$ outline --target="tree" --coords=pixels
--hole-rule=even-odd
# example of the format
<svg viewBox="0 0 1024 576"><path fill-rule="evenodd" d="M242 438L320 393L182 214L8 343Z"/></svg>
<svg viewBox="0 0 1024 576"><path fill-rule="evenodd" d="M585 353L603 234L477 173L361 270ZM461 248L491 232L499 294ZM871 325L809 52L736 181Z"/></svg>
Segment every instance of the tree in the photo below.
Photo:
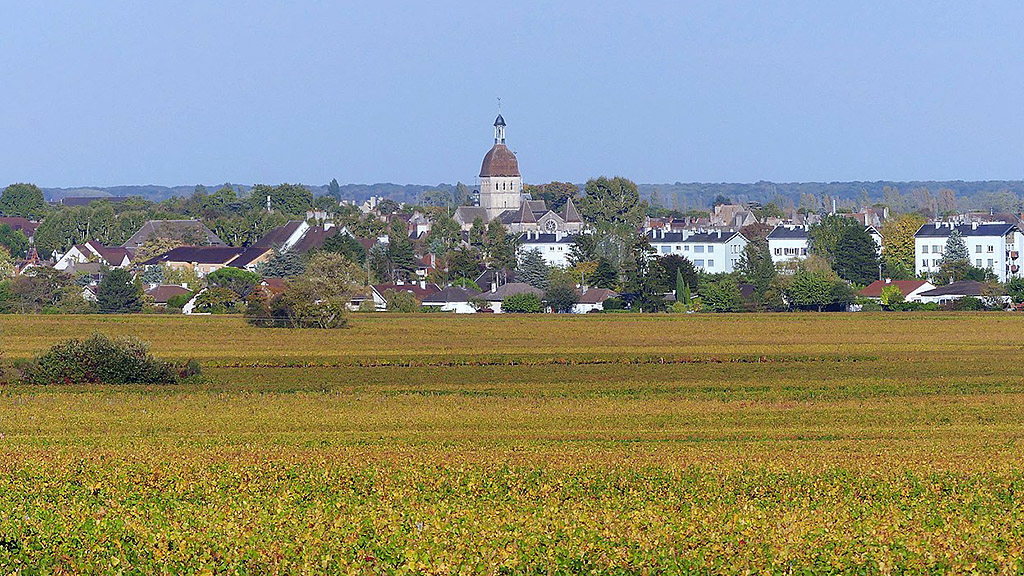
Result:
<svg viewBox="0 0 1024 576"><path fill-rule="evenodd" d="M522 251L516 271L516 278L520 281L524 282L536 288L543 290L547 288L549 269L544 259L539 250L533 249Z"/></svg>
<svg viewBox="0 0 1024 576"><path fill-rule="evenodd" d="M652 263L652 256L654 251L645 235L634 233L630 240L623 273L625 277L624 290L632 295L632 308L642 312L656 312L664 309L665 305L656 268Z"/></svg>
<svg viewBox="0 0 1024 576"><path fill-rule="evenodd" d="M439 257L443 256L460 244L462 236L460 227L446 211L441 211L434 214L431 219L431 226L429 234L427 238L427 247L431 254Z"/></svg>
<svg viewBox="0 0 1024 576"><path fill-rule="evenodd" d="M834 267L839 244L845 233L852 228L864 228L857 220L839 215L833 214L825 216L818 224L811 225L807 231L809 251L822 257Z"/></svg>
<svg viewBox="0 0 1024 576"><path fill-rule="evenodd" d="M953 229L950 234L943 249L938 271L935 275L934 281L937 285L967 279L971 269L969 252L966 243L958 230Z"/></svg>
<svg viewBox="0 0 1024 576"><path fill-rule="evenodd" d="M582 262L595 261L599 259L597 243L598 237L594 234L588 234L580 233L572 236L572 242L569 248L568 260L573 267Z"/></svg>
<svg viewBox="0 0 1024 576"><path fill-rule="evenodd" d="M575 290L570 286L563 283L557 283L549 286L544 295L544 300L551 309L557 313L569 313L578 302L579 297Z"/></svg>
<svg viewBox="0 0 1024 576"><path fill-rule="evenodd" d="M635 229L640 225L644 215L644 207L641 203L636 183L621 177L611 178L601 177L587 182L584 189L585 194L580 203L580 211L583 218L597 227L606 227Z"/></svg>
<svg viewBox="0 0 1024 576"><path fill-rule="evenodd" d="M1015 277L1006 282L1005 287L1005 292L1011 299L1014 304L1019 304L1024 303L1024 278L1020 277Z"/></svg>
<svg viewBox="0 0 1024 576"><path fill-rule="evenodd" d="M524 192L529 193L534 200L543 200L549 209L556 212L562 209L570 198L575 198L579 193L579 187L575 184L568 182L562 182L554 181L547 184L539 185L528 185L524 186Z"/></svg>
<svg viewBox="0 0 1024 576"><path fill-rule="evenodd" d="M502 301L501 311L509 313L541 313L545 310L542 300L537 295L530 293L511 294Z"/></svg>
<svg viewBox="0 0 1024 576"><path fill-rule="evenodd" d="M655 276L655 283L659 291L666 292L678 287L677 276L681 274L685 284L695 288L698 283L699 273L690 260L677 254L669 254L657 258L652 265L652 271Z"/></svg>
<svg viewBox="0 0 1024 576"><path fill-rule="evenodd" d="M909 279L914 276L916 255L915 240L915 233L927 222L922 215L909 213L896 216L886 221L881 230L882 238L882 251L886 272L889 277L899 279Z"/></svg>
<svg viewBox="0 0 1024 576"><path fill-rule="evenodd" d="M415 269L415 256L413 244L408 234L407 225L399 219L395 219L389 229L387 249L387 261L390 271L390 281L395 282L407 280L411 277Z"/></svg>
<svg viewBox="0 0 1024 576"><path fill-rule="evenodd" d="M350 301L352 293L362 284L363 270L361 266L339 254L328 252L320 252L311 256L304 272L299 276L287 282L285 292L280 296L281 302L278 306L285 311L290 324L295 327L328 329L347 326L346 308Z"/></svg>
<svg viewBox="0 0 1024 576"><path fill-rule="evenodd" d="M270 210L291 216L303 216L313 206L313 195L311 191L303 186L285 183L273 187L262 184L258 184L252 188L249 200L250 208L254 210L265 210L268 196L270 197Z"/></svg>
<svg viewBox="0 0 1024 576"><path fill-rule="evenodd" d="M614 267L610 261L604 258L599 258L594 272L590 278L591 286L598 288L613 289L618 285L618 272Z"/></svg>
<svg viewBox="0 0 1024 576"><path fill-rule="evenodd" d="M413 294L407 291L397 291L389 290L384 295L387 302L387 312L411 313L420 311L420 303Z"/></svg>
<svg viewBox="0 0 1024 576"><path fill-rule="evenodd" d="M100 313L132 313L141 311L143 304L143 291L140 282L132 277L126 269L114 269L106 272L98 287L97 296Z"/></svg>
<svg viewBox="0 0 1024 576"><path fill-rule="evenodd" d="M448 261L449 277L455 279L475 280L480 275L480 261L478 252L473 248L465 246L460 247L448 253Z"/></svg>
<svg viewBox="0 0 1024 576"><path fill-rule="evenodd" d="M747 282L753 285L755 299L760 305L764 300L765 296L777 274L766 239L761 238L747 243L741 254L736 268L741 277Z"/></svg>
<svg viewBox="0 0 1024 576"><path fill-rule="evenodd" d="M484 242L484 246L487 262L494 269L508 269L516 266L516 242L514 237L508 234L503 224L497 221L493 221L488 224Z"/></svg>
<svg viewBox="0 0 1024 576"><path fill-rule="evenodd" d="M14 262L6 247L0 245L0 282L14 276L15 270Z"/></svg>
<svg viewBox="0 0 1024 576"><path fill-rule="evenodd" d="M0 224L0 247L6 248L9 254L17 258L25 258L29 247L29 243L28 239L22 231L12 229L8 224Z"/></svg>
<svg viewBox="0 0 1024 576"><path fill-rule="evenodd" d="M877 245L868 233L865 228L858 225L844 229L834 255L834 265L836 273L843 279L855 284L866 285L878 278L879 272L879 263Z"/></svg>
<svg viewBox="0 0 1024 576"><path fill-rule="evenodd" d="M430 189L423 191L420 195L419 202L422 206L447 208L452 206L454 202L452 195L448 190L440 189Z"/></svg>
<svg viewBox="0 0 1024 576"><path fill-rule="evenodd" d="M207 281L211 286L228 289L236 295L237 299L245 300L260 283L260 276L252 272L240 268L228 267L224 267L211 273L206 277Z"/></svg>
<svg viewBox="0 0 1024 576"><path fill-rule="evenodd" d="M742 310L743 300L736 281L731 277L725 276L714 279L708 279L700 283L698 289L702 309L713 312L736 312Z"/></svg>
<svg viewBox="0 0 1024 576"><path fill-rule="evenodd" d="M367 256L367 251L359 241L349 234L343 232L339 232L325 240L321 247L323 251L339 254L351 261L361 265L365 264Z"/></svg>
<svg viewBox="0 0 1024 576"><path fill-rule="evenodd" d="M275 251L273 256L265 262L259 265L257 269L258 274L263 277L278 278L285 278L297 276L301 274L305 271L305 263L301 254L295 251L289 250L283 250L275 246Z"/></svg>
<svg viewBox="0 0 1024 576"><path fill-rule="evenodd" d="M46 206L42 190L33 184L23 183L9 185L0 195L0 214L27 218L34 220L41 218L46 213Z"/></svg>
<svg viewBox="0 0 1024 576"><path fill-rule="evenodd" d="M235 313L242 304L242 301L234 291L228 288L219 286L213 286L200 293L196 298L195 311L203 313L220 314Z"/></svg>
<svg viewBox="0 0 1024 576"><path fill-rule="evenodd" d="M900 304L905 300L904 296L898 285L894 284L888 284L882 288L880 299L880 303L887 308L891 308Z"/></svg>
<svg viewBox="0 0 1024 576"><path fill-rule="evenodd" d="M819 312L826 306L832 303L832 287L834 280L821 273L801 271L796 273L793 277L787 294L794 305L805 308L816 308Z"/></svg>
<svg viewBox="0 0 1024 576"><path fill-rule="evenodd" d="M327 194L333 198L338 201L342 200L342 195L341 188L336 178L332 178L327 188Z"/></svg>

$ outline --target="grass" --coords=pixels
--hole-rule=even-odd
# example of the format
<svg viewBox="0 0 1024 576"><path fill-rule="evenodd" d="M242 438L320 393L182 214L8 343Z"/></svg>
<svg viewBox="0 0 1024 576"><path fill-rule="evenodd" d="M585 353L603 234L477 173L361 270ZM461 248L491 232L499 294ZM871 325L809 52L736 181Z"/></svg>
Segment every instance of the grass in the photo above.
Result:
<svg viewBox="0 0 1024 576"><path fill-rule="evenodd" d="M60 339L89 333L132 334L152 343L156 356L202 360L208 382L190 386L1 387L0 396L0 564L7 572L244 573L837 573L1024 573L1024 369L1021 365L1024 317L1013 314L844 314L537 317L355 315L348 331L257 330L232 317L0 316L0 345L5 363L33 356Z"/></svg>

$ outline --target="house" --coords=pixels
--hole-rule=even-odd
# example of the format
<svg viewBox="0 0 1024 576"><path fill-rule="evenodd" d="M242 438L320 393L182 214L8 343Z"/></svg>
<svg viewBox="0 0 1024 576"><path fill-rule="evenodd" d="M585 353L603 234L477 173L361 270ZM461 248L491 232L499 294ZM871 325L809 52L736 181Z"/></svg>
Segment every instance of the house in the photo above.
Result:
<svg viewBox="0 0 1024 576"><path fill-rule="evenodd" d="M55 269L64 271L76 264L81 264L89 262L96 262L111 268L122 268L130 266L132 262L132 256L128 249L121 247L107 247L94 240L90 240L83 244L74 245L66 252L57 259L54 265Z"/></svg>
<svg viewBox="0 0 1024 576"><path fill-rule="evenodd" d="M921 302L930 303L946 304L965 297L986 298L990 294L988 285L984 283L975 281L959 281L918 293ZM1003 295L994 297L1005 304L1010 304L1010 297Z"/></svg>
<svg viewBox="0 0 1024 576"><path fill-rule="evenodd" d="M510 269L497 270L491 269L487 269L474 280L478 287L484 292L489 292L501 285L516 282L516 278L515 271Z"/></svg>
<svg viewBox="0 0 1024 576"><path fill-rule="evenodd" d="M428 297L439 292L440 288L436 284L423 282L416 284L387 284L371 285L372 295L376 310L383 311L387 309L389 292L406 292L411 294L415 297L417 301L422 302Z"/></svg>
<svg viewBox="0 0 1024 576"><path fill-rule="evenodd" d="M502 302L510 296L527 293L543 298L544 292L526 283L516 282L512 282L497 286L493 284L491 290L483 293L484 300L487 300L489 308L496 313L502 313Z"/></svg>
<svg viewBox="0 0 1024 576"><path fill-rule="evenodd" d="M999 223L981 223L957 224L946 222L936 222L923 225L915 235L915 270L918 275L930 275L938 272L946 242L954 229L963 237L967 246L971 265L989 270L1002 282L1022 275L1020 254L1024 251L1024 234L1015 224Z"/></svg>
<svg viewBox="0 0 1024 576"><path fill-rule="evenodd" d="M570 266L568 257L574 240L572 235L559 232L551 233L527 232L519 237L517 247L517 257L521 259L526 251L535 250L539 252L547 265L565 268Z"/></svg>
<svg viewBox="0 0 1024 576"><path fill-rule="evenodd" d="M322 246L327 239L340 233L348 233L343 229L339 229L329 222L322 225L311 226L305 221L295 220L268 232L256 242L244 250L230 265L234 267L255 271L259 266L272 258L277 250L304 253Z"/></svg>
<svg viewBox="0 0 1024 576"><path fill-rule="evenodd" d="M709 223L713 226L721 226L732 227L738 229L751 224L757 223L757 218L747 207L737 204L721 204L714 206Z"/></svg>
<svg viewBox="0 0 1024 576"><path fill-rule="evenodd" d="M610 289L596 288L589 288L585 286L577 289L578 301L573 307L572 312L577 314L582 313L587 313L595 311L603 311L605 301L610 298L618 297L618 293Z"/></svg>
<svg viewBox="0 0 1024 576"><path fill-rule="evenodd" d="M181 246L142 262L143 266L160 265L165 265L177 270L193 270L198 276L203 277L219 269L229 265L244 252L244 248L221 246Z"/></svg>
<svg viewBox="0 0 1024 576"><path fill-rule="evenodd" d="M30 243L34 243L34 239L35 233L40 223L31 221L25 218L19 217L4 216L0 218L0 225L6 225L15 231L20 231L29 239Z"/></svg>
<svg viewBox="0 0 1024 576"><path fill-rule="evenodd" d="M876 300L881 299L883 289L889 286L896 286L900 291L903 296L905 301L912 302L921 302L920 294L926 291L933 290L935 287L932 283L924 280L893 280L887 279L873 282L858 292L859 296Z"/></svg>
<svg viewBox="0 0 1024 576"><path fill-rule="evenodd" d="M421 302L423 306L437 307L443 312L453 312L459 314L476 313L478 309L469 302L482 296L479 291L472 289L453 286L449 286L423 299Z"/></svg>
<svg viewBox="0 0 1024 576"><path fill-rule="evenodd" d="M166 307L169 300L177 296L190 294L191 292L186 285L149 284L144 293L153 300L153 304L158 307Z"/></svg>
<svg viewBox="0 0 1024 576"><path fill-rule="evenodd" d="M647 233L647 238L655 252L655 256L664 256L672 254L684 257L691 261L696 268L707 273L729 273L735 271L747 242L746 238L738 232L717 230L713 231L697 230L685 230L681 232L670 232L663 230L653 230Z"/></svg>
<svg viewBox="0 0 1024 576"><path fill-rule="evenodd" d="M776 227L766 236L773 263L777 264L792 259L804 259L808 254L808 244L807 227L802 225L781 225Z"/></svg>
<svg viewBox="0 0 1024 576"><path fill-rule="evenodd" d="M124 248L137 249L150 240L161 238L173 239L196 245L224 246L225 244L221 239L198 220L152 220L147 222L123 244Z"/></svg>

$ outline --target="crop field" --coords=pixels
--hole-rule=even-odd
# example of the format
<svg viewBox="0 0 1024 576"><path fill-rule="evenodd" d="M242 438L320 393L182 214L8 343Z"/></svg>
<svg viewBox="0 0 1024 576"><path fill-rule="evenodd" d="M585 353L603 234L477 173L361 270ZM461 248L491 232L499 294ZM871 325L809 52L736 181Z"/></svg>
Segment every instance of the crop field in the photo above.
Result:
<svg viewBox="0 0 1024 576"><path fill-rule="evenodd" d="M133 316L0 316L0 365L32 357L59 340L96 332L134 335L150 343L159 358L200 360L204 383L169 386L0 386L0 574L342 574L988 573L1024 574L1024 315L1005 313L476 316L355 314L348 330L325 331L251 328L235 317Z"/></svg>

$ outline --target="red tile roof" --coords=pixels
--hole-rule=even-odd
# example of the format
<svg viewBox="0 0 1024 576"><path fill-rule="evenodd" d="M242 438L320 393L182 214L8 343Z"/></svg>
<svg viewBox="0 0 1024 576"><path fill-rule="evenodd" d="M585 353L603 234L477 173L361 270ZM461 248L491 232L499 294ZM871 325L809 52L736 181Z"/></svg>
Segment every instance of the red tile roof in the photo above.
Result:
<svg viewBox="0 0 1024 576"><path fill-rule="evenodd" d="M927 283L927 281L917 280L892 280L888 282L882 280L874 282L858 292L858 295L869 298L877 298L881 297L883 288L888 285L896 285L904 296L908 295L917 290Z"/></svg>

